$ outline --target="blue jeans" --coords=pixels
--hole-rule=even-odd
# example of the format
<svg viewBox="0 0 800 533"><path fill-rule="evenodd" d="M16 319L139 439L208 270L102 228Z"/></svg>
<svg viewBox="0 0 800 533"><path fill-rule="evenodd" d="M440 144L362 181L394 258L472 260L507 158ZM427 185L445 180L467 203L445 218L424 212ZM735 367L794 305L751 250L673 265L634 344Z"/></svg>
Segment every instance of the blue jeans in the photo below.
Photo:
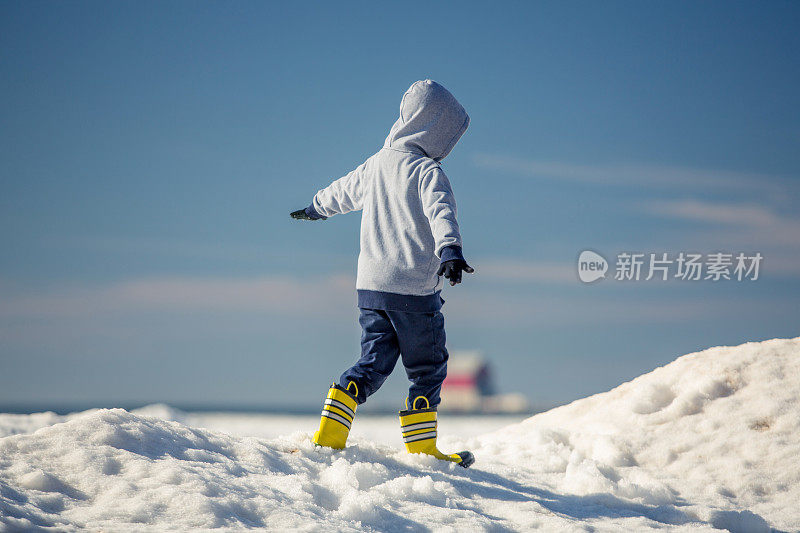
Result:
<svg viewBox="0 0 800 533"><path fill-rule="evenodd" d="M340 376L339 385L345 388L351 380L355 382L359 390L356 400L359 404L364 403L368 397L378 390L393 370L400 356L410 382L409 403L419 396L427 397L431 407L440 404L440 390L447 373L448 352L445 347L444 317L440 311L425 313L381 310L360 308L359 322L362 328L360 359Z"/></svg>

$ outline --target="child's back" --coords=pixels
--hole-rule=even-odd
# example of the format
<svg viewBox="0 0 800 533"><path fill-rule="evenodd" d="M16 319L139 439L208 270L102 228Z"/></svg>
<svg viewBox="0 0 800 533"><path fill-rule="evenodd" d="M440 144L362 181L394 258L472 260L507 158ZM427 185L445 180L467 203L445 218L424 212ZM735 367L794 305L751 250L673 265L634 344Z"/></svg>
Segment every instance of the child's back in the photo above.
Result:
<svg viewBox="0 0 800 533"><path fill-rule="evenodd" d="M400 108L400 117L393 126L383 148L355 170L317 193L312 205L317 214L327 217L363 208L357 284L360 307L379 305L383 308L396 308L395 298L376 293L428 296L427 301L405 302L401 309L415 308L429 310L440 309L438 299L431 297L443 286L437 271L442 251L449 246L461 247L461 239L456 218L456 205L449 181L439 163L452 149L469 125L469 118L465 110L447 90L436 82L427 80L414 83L404 96Z"/></svg>

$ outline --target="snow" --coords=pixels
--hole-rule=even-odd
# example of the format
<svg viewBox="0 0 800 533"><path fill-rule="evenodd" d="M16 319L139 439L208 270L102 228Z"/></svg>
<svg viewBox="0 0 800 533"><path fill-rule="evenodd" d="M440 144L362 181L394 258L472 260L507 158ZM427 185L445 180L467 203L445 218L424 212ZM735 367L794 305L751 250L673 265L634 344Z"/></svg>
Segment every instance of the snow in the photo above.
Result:
<svg viewBox="0 0 800 533"><path fill-rule="evenodd" d="M290 415L251 413L217 412L185 412L164 404L155 404L132 410L131 413L141 416L155 417L184 424L193 427L209 429L239 436L247 436L271 439L299 431L308 432L315 430L319 423L319 415ZM511 415L463 416L443 416L438 429L443 433L456 434L464 438L470 438L520 422L526 416L517 414ZM387 416L365 415L359 412L358 421L352 428L351 439L362 439L398 447L403 447L402 436L398 429L398 416ZM51 412L26 415L0 413L0 437L23 433L32 433L40 428L67 421L94 411L88 411L61 416Z"/></svg>
<svg viewBox="0 0 800 533"><path fill-rule="evenodd" d="M800 430L800 338L715 348L688 355L614 389L535 416L504 428L492 427L491 418L441 417L441 449L453 451L472 449L477 462L470 470L402 451L394 417L357 417L347 450L316 449L309 440L317 421L314 417L184 413L160 404L131 412L117 409L68 414L0 415L0 531L48 527L58 530L173 530L259 527L275 529L354 531L372 530L501 531L622 531L660 529L675 531L800 531Z"/></svg>

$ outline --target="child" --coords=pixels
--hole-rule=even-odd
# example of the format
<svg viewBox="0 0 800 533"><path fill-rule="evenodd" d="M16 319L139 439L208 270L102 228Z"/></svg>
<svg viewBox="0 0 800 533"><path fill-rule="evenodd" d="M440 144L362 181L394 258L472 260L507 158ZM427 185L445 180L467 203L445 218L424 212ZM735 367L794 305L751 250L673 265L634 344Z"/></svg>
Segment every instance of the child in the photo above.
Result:
<svg viewBox="0 0 800 533"><path fill-rule="evenodd" d="M440 401L440 389L446 375L448 355L445 345L444 319L440 310L444 301L440 296L443 275L453 286L461 282L462 272L475 272L462 257L462 243L456 216L456 205L449 181L440 164L467 129L470 120L465 110L447 89L432 80L415 82L402 97L400 116L391 129L382 149L354 170L317 193L308 208L290 213L294 219L315 220L362 209L359 259L356 285L362 330L360 359L333 384L324 403L319 431L313 436L315 444L337 448L344 447L357 406L379 389L401 357L411 384L405 410L399 412L406 449L411 453L424 453L468 467L474 460L471 453L443 454L436 447L436 408Z"/></svg>

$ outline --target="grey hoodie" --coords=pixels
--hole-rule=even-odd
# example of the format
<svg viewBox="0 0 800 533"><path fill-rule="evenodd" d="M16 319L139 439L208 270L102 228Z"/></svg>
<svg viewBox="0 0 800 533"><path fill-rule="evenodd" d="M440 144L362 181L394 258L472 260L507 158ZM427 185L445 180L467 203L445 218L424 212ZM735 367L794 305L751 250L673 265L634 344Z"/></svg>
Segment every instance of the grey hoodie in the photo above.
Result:
<svg viewBox="0 0 800 533"><path fill-rule="evenodd" d="M359 307L413 311L434 311L440 308L442 279L436 274L440 261L461 257L461 238L456 217L456 202L448 179L438 162L446 157L466 130L470 120L465 110L447 89L432 80L416 81L404 94L400 107L400 116L392 127L383 148L354 170L317 193L308 211L313 215L326 217L363 209L360 236L360 251L356 286L359 296Z"/></svg>

